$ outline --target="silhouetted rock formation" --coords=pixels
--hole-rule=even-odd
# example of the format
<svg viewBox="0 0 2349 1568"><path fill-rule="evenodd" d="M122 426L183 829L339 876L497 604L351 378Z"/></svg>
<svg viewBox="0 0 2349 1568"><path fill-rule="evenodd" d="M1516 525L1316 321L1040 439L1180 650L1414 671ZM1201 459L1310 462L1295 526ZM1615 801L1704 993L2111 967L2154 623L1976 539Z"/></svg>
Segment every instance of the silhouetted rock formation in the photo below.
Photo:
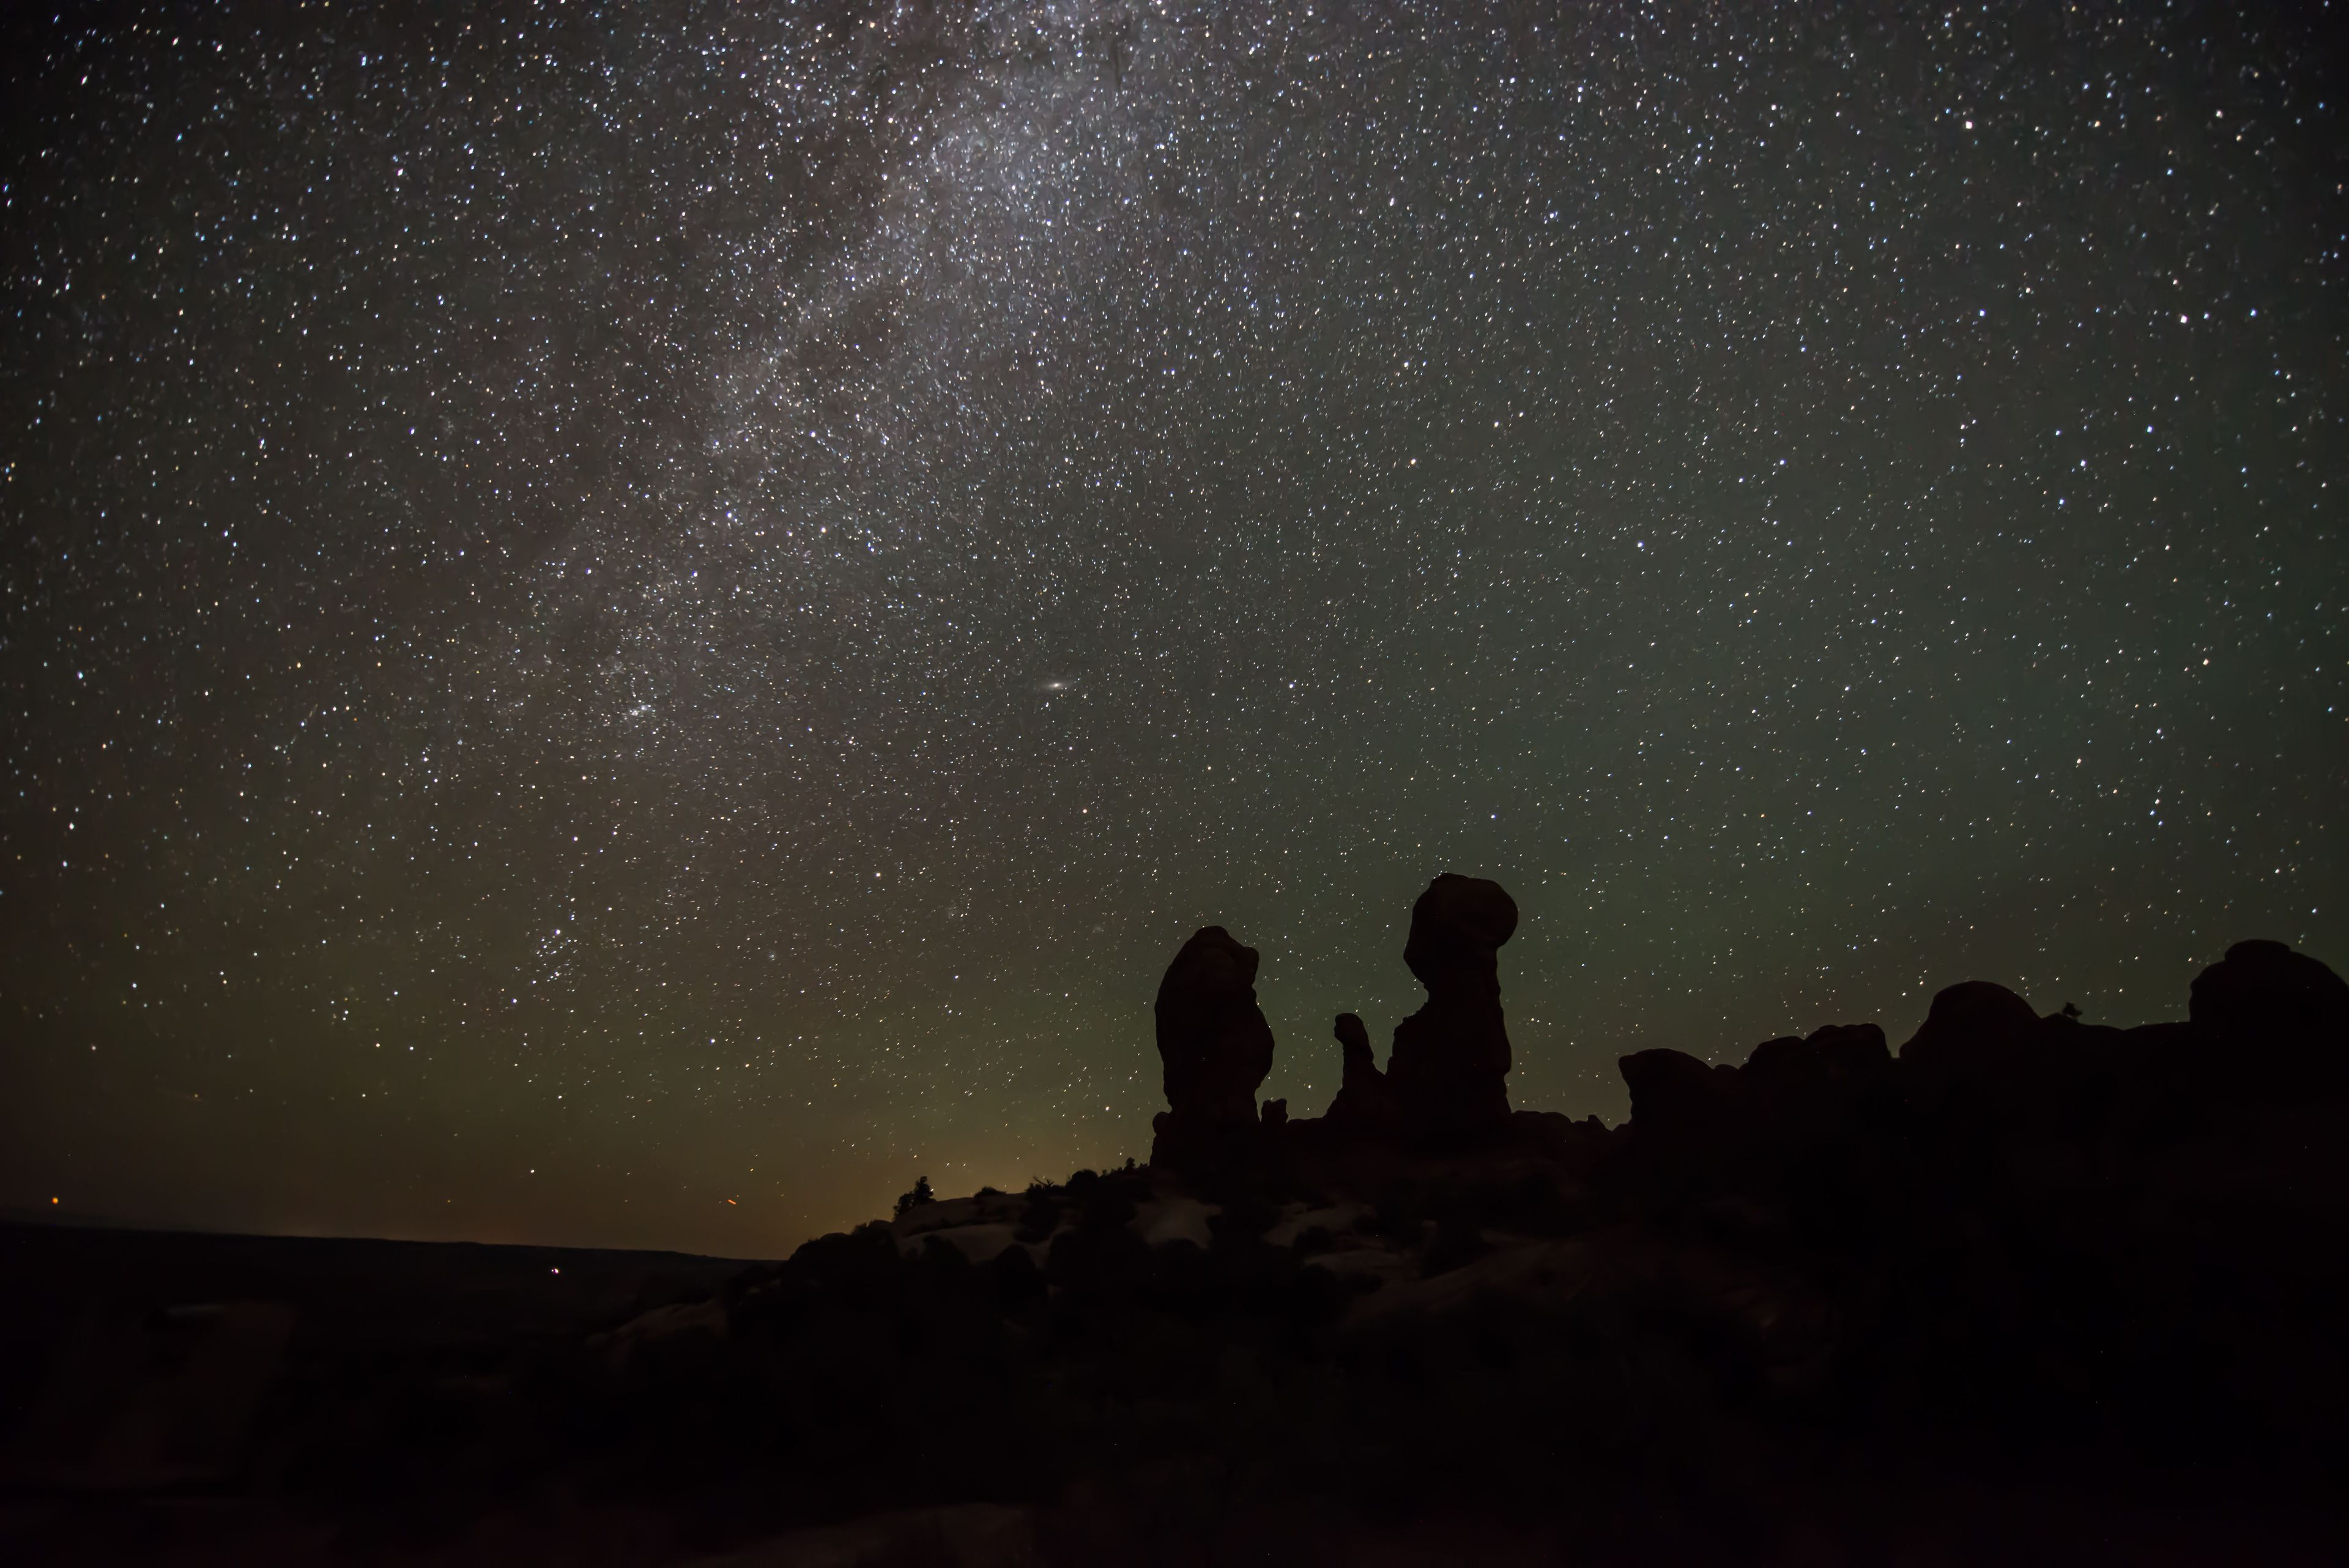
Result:
<svg viewBox="0 0 2349 1568"><path fill-rule="evenodd" d="M1880 1027L1871 1024L1826 1026L1810 1035L1776 1038L1754 1048L1744 1065L1713 1064L1674 1049L1651 1049L1620 1058L1619 1066L1631 1096L1630 1157L1611 1172L1619 1185L1658 1181L1674 1188L1755 1158L1760 1150L1842 1137L1842 1129L1889 1090L1895 1068Z"/></svg>
<svg viewBox="0 0 2349 1568"><path fill-rule="evenodd" d="M1397 1027L1385 1079L1406 1127L1421 1137L1454 1142L1505 1127L1509 1112L1505 1082L1512 1062L1499 997L1496 952L1513 933L1518 919L1515 902L1497 883L1448 873L1438 876L1414 903L1404 960L1428 992L1428 1002Z"/></svg>
<svg viewBox="0 0 2349 1568"><path fill-rule="evenodd" d="M1643 1129L1706 1132L1723 1117L1780 1116L1822 1102L1847 1107L1851 1093L1882 1080L1893 1064L1880 1027L1871 1024L1826 1026L1808 1036L1779 1037L1754 1047L1743 1065L1711 1064L1674 1049L1651 1049L1621 1058L1619 1067L1631 1094L1632 1121Z"/></svg>
<svg viewBox="0 0 2349 1568"><path fill-rule="evenodd" d="M1703 1137L1734 1110L1737 1068L1709 1064L1679 1050L1653 1047L1619 1058L1619 1070L1630 1091L1632 1121L1644 1136Z"/></svg>
<svg viewBox="0 0 2349 1568"><path fill-rule="evenodd" d="M1892 1059L1881 1027L1872 1023L1825 1026L1806 1037L1786 1037L1764 1043L1751 1054L1743 1073L1764 1094L1785 1099L1878 1080L1889 1069Z"/></svg>
<svg viewBox="0 0 2349 1568"><path fill-rule="evenodd" d="M2007 1073L2041 1034L2041 1018L2021 996L1995 982L1974 981L1946 988L1935 995L1924 1023L1901 1050L1901 1062L1927 1081L1940 1084L1987 1079Z"/></svg>
<svg viewBox="0 0 2349 1568"><path fill-rule="evenodd" d="M1522 1110L1454 1141L1344 1130L1398 1090L1376 1072L1360 1019L1340 1021L1350 1075L1330 1117L1286 1122L1283 1101L1252 1106L1271 1054L1248 950L1212 929L1185 945L1159 998L1170 1094L1159 1162L926 1202L748 1270L705 1260L671 1287L615 1255L398 1244L62 1234L0 1225L0 1392L36 1415L0 1447L0 1561L269 1562L330 1523L347 1546L300 1560L377 1564L564 1559L664 1568L693 1540L747 1561L964 1562L1052 1568L1132 1563L2323 1563L2341 1559L2349 1370L2349 1097L2339 1083L2349 992L2325 965L2273 942L2241 943L2194 983L2192 1020L2120 1030L2053 1015L1992 984L1950 987L1898 1058L1874 1023L1766 1040L1734 1065L1661 1049L1623 1058L1633 1116L1619 1129ZM120 1532L121 1496L93 1494L77 1536L65 1482L137 1488L200 1478L130 1464L169 1415L172 1432L229 1434L206 1473L202 1536ZM285 1358L217 1359L243 1302L300 1308ZM1439 943L1413 941L1432 1002L1491 997L1493 939L1447 974ZM1966 1519L2004 1508L2014 1540L1951 1542ZM2193 1541L2178 1533L2199 1497L2231 1510ZM382 1550L392 1518L424 1521L408 1549ZM1533 1532L1515 1544L1475 1532L1496 1519Z"/></svg>
<svg viewBox="0 0 2349 1568"><path fill-rule="evenodd" d="M2274 940L2248 940L2230 946L2222 961L2199 975L2192 984L2189 1013L2193 1025L2237 1050L2239 1069L2270 1080L2285 1092L2337 1094L2349 1085L2349 984L2320 961Z"/></svg>
<svg viewBox="0 0 2349 1568"><path fill-rule="evenodd" d="M1233 939L1225 929L1212 926L1196 931L1178 952L1162 980L1154 1005L1157 1046L1162 1058L1164 1087L1169 1108L1155 1118L1153 1164L1184 1165L1231 1153L1257 1125L1257 1091L1270 1070L1275 1042L1253 990L1260 954Z"/></svg>
<svg viewBox="0 0 2349 1568"><path fill-rule="evenodd" d="M2271 1032L2281 1036L2302 1036L2349 1049L2349 984L2321 961L2272 940L2251 940L2232 945L2220 963L2202 971L2190 987L2189 1017L2194 1023L2214 1029Z"/></svg>
<svg viewBox="0 0 2349 1568"><path fill-rule="evenodd" d="M2349 988L2322 962L2272 941L2240 943L2193 983L2192 1022L2119 1030L2037 1013L2011 990L1981 981L1944 989L1896 1061L1872 1024L1764 1043L1734 1068L1659 1049L1622 1058L1634 1107L1625 1149L1601 1170L1602 1208L1692 1247L1731 1246L1745 1260L1722 1274L1721 1316L1746 1292L1784 1288L1786 1269L1809 1280L1835 1326L1816 1338L1821 1394L1838 1378L1866 1423L1928 1418L2020 1435L2064 1422L2185 1436L2194 1429L2289 1445L2338 1430L2323 1402L2349 1398L2349 1375L2336 1353L2339 1291L2349 1287Z"/></svg>
<svg viewBox="0 0 2349 1568"><path fill-rule="evenodd" d="M1342 1083L1323 1118L1330 1126L1354 1133L1381 1133L1392 1129L1397 1120L1388 1084L1376 1064L1366 1027L1359 1016L1351 1012L1337 1015L1334 1031L1342 1051Z"/></svg>

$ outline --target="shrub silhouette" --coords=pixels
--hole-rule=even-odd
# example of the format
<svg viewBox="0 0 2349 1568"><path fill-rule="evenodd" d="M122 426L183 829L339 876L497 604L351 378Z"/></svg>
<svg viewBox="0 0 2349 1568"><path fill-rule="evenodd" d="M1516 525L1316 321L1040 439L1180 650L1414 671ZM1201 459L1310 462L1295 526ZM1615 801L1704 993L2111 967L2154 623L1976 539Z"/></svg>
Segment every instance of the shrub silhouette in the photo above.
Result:
<svg viewBox="0 0 2349 1568"><path fill-rule="evenodd" d="M913 1210L935 1201L935 1193L926 1175L918 1176L913 1188L896 1199L895 1212L895 1217L902 1219Z"/></svg>

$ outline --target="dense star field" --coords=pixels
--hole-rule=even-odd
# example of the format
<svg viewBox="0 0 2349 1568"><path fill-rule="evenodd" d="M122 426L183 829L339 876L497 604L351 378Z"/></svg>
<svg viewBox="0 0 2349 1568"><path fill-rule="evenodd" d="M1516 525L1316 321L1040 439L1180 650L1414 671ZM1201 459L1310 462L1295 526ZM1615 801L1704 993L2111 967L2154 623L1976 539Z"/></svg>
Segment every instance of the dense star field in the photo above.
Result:
<svg viewBox="0 0 2349 1568"><path fill-rule="evenodd" d="M1210 921L1257 946L1279 1054L1265 1093L1317 1114L1337 1085L1331 1013L1361 1010L1379 1044L1420 994L1399 959L1411 897L1442 868L1499 877L1526 915L1502 961L1520 1106L1619 1116L1619 1054L1663 1044L1710 1054L1833 1021L1879 1018L1897 1044L1940 985L1979 975L2110 1023L2183 1015L2190 977L2250 935L2347 961L2349 205L2341 50L2320 9L2183 5L1001 4L68 7L8 18L0 158L0 1204L171 1223L674 1247L760 1255L879 1210L920 1171L951 1192L1144 1153L1159 1092L1148 1002L1175 947Z"/></svg>

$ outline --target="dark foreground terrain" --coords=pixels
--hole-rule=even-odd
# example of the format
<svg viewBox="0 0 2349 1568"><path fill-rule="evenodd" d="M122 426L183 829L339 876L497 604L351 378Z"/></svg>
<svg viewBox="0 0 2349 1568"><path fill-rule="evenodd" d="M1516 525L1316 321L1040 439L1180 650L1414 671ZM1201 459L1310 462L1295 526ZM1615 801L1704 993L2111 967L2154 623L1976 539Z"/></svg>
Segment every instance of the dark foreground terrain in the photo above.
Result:
<svg viewBox="0 0 2349 1568"><path fill-rule="evenodd" d="M1411 961L1431 993L1380 1072L1356 1020L1340 1020L1348 1087L1319 1119L1254 1103L1272 1047L1253 995L1255 954L1217 930L1186 944L1158 999L1170 1103L1151 1164L1010 1193L929 1201L767 1265L652 1255L16 1229L0 1237L7 1427L0 1562L880 1564L2334 1563L2349 1560L2349 988L2321 963L2275 944L2242 943L2195 983L2187 1022L2120 1031L2036 1012L2000 986L1954 986L1898 1054L1866 1023L1764 1043L1734 1066L1656 1051L1624 1059L1634 1114L1621 1128L1509 1108L1493 956L1514 925L1481 890L1438 882L1414 912Z"/></svg>

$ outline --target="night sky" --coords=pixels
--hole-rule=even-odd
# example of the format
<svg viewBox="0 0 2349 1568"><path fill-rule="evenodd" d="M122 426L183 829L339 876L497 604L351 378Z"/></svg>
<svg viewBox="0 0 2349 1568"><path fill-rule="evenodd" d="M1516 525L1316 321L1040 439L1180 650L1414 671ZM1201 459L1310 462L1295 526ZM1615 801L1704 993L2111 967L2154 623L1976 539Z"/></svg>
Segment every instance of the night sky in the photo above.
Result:
<svg viewBox="0 0 2349 1568"><path fill-rule="evenodd" d="M1257 946L1279 1054L1265 1092L1316 1115L1337 1086L1331 1013L1361 1010L1380 1046L1421 995L1400 960L1411 898L1439 869L1498 877L1526 917L1501 961L1520 1106L1620 1116L1619 1053L1665 1044L1713 1055L1828 1022L1878 1018L1899 1042L1940 985L1982 976L2109 1023L2184 1015L2188 981L2235 939L2273 935L2349 969L2349 248L2348 63L2322 9L2209 5L1267 5L1012 0L928 6L712 4L16 8L0 72L0 1207L210 1227L659 1246L763 1256L885 1210L917 1173L955 1192L1144 1154L1160 1091L1148 1004L1180 940L1213 922Z"/></svg>

